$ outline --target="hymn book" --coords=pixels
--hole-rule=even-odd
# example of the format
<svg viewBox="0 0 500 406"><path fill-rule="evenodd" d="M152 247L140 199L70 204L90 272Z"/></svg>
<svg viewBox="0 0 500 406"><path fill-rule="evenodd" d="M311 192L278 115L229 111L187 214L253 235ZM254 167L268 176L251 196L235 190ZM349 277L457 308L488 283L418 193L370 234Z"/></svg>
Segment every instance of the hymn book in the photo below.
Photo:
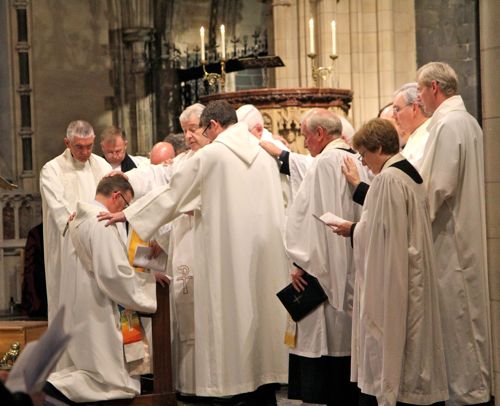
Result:
<svg viewBox="0 0 500 406"><path fill-rule="evenodd" d="M295 322L299 321L328 299L327 296L320 284L317 278L305 272L302 277L307 283L303 291L299 292L290 284L276 294L279 299Z"/></svg>
<svg viewBox="0 0 500 406"><path fill-rule="evenodd" d="M164 273L166 271L167 259L167 254L162 251L159 256L155 258L151 258L152 248L147 246L142 246L138 245L134 257L133 266L152 270Z"/></svg>
<svg viewBox="0 0 500 406"><path fill-rule="evenodd" d="M347 221L344 219L330 212L326 212L319 216L313 213L314 218L326 225L326 226L331 227L335 227Z"/></svg>

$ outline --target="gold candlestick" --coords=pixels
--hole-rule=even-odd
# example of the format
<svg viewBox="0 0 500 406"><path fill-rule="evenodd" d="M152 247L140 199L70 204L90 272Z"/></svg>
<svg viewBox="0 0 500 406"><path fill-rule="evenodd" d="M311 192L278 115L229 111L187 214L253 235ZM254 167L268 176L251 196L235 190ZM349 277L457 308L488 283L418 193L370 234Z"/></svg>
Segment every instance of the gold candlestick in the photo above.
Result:
<svg viewBox="0 0 500 406"><path fill-rule="evenodd" d="M316 53L310 53L307 55L312 61L312 77L317 87L320 87L322 79L324 82L333 71L333 64L338 57L337 55L331 55L329 56L332 61L332 66L325 67L321 66L316 66Z"/></svg>
<svg viewBox="0 0 500 406"><path fill-rule="evenodd" d="M206 61L202 61L202 67L204 74L203 79L208 81L209 86L216 86L219 81L220 83L221 91L222 93L225 89L225 74L226 76L225 67L225 60L221 58L220 64L221 62L221 72L220 74L213 72L207 72L206 67Z"/></svg>

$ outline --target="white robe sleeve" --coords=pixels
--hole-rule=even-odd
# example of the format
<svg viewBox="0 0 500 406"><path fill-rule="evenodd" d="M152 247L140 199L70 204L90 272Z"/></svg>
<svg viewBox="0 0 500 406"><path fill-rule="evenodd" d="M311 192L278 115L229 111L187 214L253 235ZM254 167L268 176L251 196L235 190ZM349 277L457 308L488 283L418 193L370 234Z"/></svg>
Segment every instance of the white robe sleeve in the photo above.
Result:
<svg viewBox="0 0 500 406"><path fill-rule="evenodd" d="M47 206L49 215L53 218L61 234L62 235L69 217L71 214L70 203L64 198L64 187L61 181L61 174L56 172L54 166L54 162L50 165L45 165L42 169L40 175L40 187L41 193Z"/></svg>
<svg viewBox="0 0 500 406"><path fill-rule="evenodd" d="M434 221L437 213L445 201L456 194L456 190L463 173L464 168L462 163L465 152L456 131L451 128L453 126L442 126L433 138L432 143L424 158L421 171L428 194L430 210L431 221Z"/></svg>
<svg viewBox="0 0 500 406"><path fill-rule="evenodd" d="M142 197L157 187L167 185L172 175L172 165L167 165L161 164L159 165L147 165L132 169L126 173L128 179L134 190L134 199L136 200Z"/></svg>
<svg viewBox="0 0 500 406"><path fill-rule="evenodd" d="M136 272L129 264L124 244L122 243L116 227L106 227L100 222L94 229L90 241L92 249L92 267L97 284L100 290L111 300L121 305L126 308L147 313L152 313L156 311L156 284L153 274L145 272Z"/></svg>
<svg viewBox="0 0 500 406"><path fill-rule="evenodd" d="M147 241L151 239L156 231L163 225L171 221L181 214L200 209L201 205L200 187L202 180L203 166L198 154L185 162L182 171L176 171L173 176L169 184L163 187L155 189L124 210L125 216L129 222L143 240Z"/></svg>

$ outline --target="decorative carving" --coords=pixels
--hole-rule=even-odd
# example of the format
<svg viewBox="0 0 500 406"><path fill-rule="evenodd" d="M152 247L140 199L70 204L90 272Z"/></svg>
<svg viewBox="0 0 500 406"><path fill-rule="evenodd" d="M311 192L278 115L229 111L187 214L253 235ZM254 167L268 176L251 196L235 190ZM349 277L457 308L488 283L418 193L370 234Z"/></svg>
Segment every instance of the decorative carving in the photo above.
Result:
<svg viewBox="0 0 500 406"><path fill-rule="evenodd" d="M304 143L304 138L301 134L300 127L301 118L309 109L317 107L334 110L337 114L347 115L352 101L352 91L347 89L313 88L291 89L256 89L205 96L201 97L201 102L205 104L212 100L218 100L222 99L227 101L236 108L244 104L253 104L260 110L263 116L266 128L274 134L283 137L289 144L292 152L307 153Z"/></svg>
<svg viewBox="0 0 500 406"><path fill-rule="evenodd" d="M0 368L5 369L11 369L14 364L16 360L19 355L20 349L20 344L19 342L16 342L12 343L10 348L3 356L0 360Z"/></svg>

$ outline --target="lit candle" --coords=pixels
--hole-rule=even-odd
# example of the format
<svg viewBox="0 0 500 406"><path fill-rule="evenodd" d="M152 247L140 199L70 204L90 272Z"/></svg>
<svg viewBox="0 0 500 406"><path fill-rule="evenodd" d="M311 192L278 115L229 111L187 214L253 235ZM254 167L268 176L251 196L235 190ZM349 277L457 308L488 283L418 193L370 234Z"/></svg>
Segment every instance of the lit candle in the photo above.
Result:
<svg viewBox="0 0 500 406"><path fill-rule="evenodd" d="M336 55L336 23L334 19L332 22L331 20L331 24L332 42L332 55Z"/></svg>
<svg viewBox="0 0 500 406"><path fill-rule="evenodd" d="M313 54L315 53L314 31L314 22L313 18L310 18L309 23L309 35L310 53Z"/></svg>
<svg viewBox="0 0 500 406"><path fill-rule="evenodd" d="M220 26L221 40L221 59L225 60L226 55L225 44L225 28L223 24Z"/></svg>
<svg viewBox="0 0 500 406"><path fill-rule="evenodd" d="M203 63L205 60L205 31L203 25L200 29L200 33L201 47L200 54L201 62Z"/></svg>

